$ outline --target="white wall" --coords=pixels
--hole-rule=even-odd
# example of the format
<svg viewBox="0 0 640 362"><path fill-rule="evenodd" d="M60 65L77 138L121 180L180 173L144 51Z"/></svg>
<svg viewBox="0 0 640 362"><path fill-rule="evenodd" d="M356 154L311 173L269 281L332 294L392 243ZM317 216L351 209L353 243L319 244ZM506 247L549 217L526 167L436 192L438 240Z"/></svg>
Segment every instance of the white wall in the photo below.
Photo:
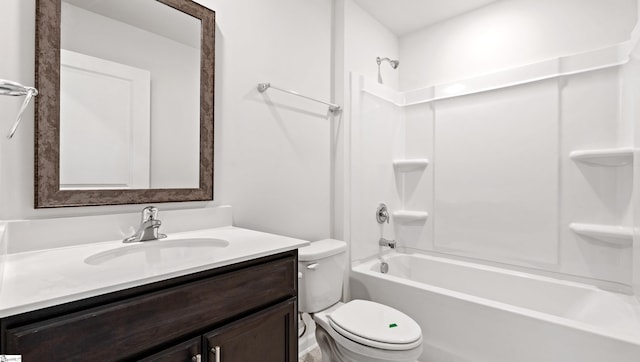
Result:
<svg viewBox="0 0 640 362"><path fill-rule="evenodd" d="M265 1L255 0L228 1L202 0L202 4L216 10L215 163L215 202L168 203L158 205L161 214L163 209L181 209L211 207L223 204L234 205L234 225L313 240L329 236L329 179L330 125L326 115L326 107L273 91L260 96L255 89L257 83L265 81L323 99L329 99L331 81L330 76L331 4L323 0L304 1L284 0ZM29 107L23 123L12 141L0 138L0 219L24 219L134 212L140 210L142 205L131 205L33 210L33 106ZM0 78L14 80L30 86L34 83L34 1L8 0L0 2L0 18L4 30L0 42L4 56L0 57ZM7 130L18 111L21 99L0 96L0 130Z"/></svg>
<svg viewBox="0 0 640 362"><path fill-rule="evenodd" d="M20 218L23 209L33 205L33 114L33 103L27 109L23 116L23 121L11 142L4 137L0 137L0 219ZM0 78L12 80L31 86L34 82L34 38L35 34L34 21L34 2L16 1L5 1L0 4L0 19L6 30L0 38L0 43L4 56L0 57ZM8 97L2 96L0 100L0 129L3 135L14 121L23 99L19 97ZM26 199L20 194L31 194L30 198Z"/></svg>
<svg viewBox="0 0 640 362"><path fill-rule="evenodd" d="M351 72L356 72L371 77L377 78L377 68L376 57L398 59L400 50L397 36L375 19L352 0L344 0L344 58L347 75ZM400 71L392 69L386 61L380 65L381 73L384 84L394 89L398 88Z"/></svg>
<svg viewBox="0 0 640 362"><path fill-rule="evenodd" d="M326 106L273 90L261 94L256 91L257 82L270 82L277 86L295 90L312 97L325 100L330 98L331 5L329 1L315 0L302 2L291 0L262 1L257 0L224 1L220 0L201 0L202 4L216 10L216 96L215 100L216 120L216 162L215 166L217 201L234 206L234 223L239 226L313 240L329 237L330 155L330 124Z"/></svg>
<svg viewBox="0 0 640 362"><path fill-rule="evenodd" d="M560 56L596 49L628 39L636 20L636 0L516 0L512 1L499 1L484 7L404 36L400 40L401 77L400 88L406 90L458 80Z"/></svg>

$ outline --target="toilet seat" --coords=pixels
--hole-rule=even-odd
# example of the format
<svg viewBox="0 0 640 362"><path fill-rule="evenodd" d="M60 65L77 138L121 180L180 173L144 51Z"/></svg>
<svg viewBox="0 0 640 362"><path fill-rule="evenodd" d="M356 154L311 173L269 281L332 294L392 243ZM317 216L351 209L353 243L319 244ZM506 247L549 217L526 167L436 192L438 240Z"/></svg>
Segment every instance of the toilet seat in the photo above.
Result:
<svg viewBox="0 0 640 362"><path fill-rule="evenodd" d="M330 326L334 330L344 337L355 342L371 347L385 350L400 351L414 349L422 344L422 334L419 325L411 318L405 314L391 307L371 301L359 300L353 300L336 308L327 314Z"/></svg>

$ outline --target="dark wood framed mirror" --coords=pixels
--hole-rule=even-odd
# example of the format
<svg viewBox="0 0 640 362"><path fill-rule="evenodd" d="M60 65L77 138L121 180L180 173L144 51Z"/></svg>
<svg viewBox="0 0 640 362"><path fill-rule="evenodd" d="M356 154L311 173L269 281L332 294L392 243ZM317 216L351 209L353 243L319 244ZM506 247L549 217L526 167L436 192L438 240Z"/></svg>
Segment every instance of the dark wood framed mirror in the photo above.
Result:
<svg viewBox="0 0 640 362"><path fill-rule="evenodd" d="M36 102L35 125L35 208L213 200L214 98L214 52L215 12L189 0L111 0L89 1L69 0L36 0L36 61L35 82L39 92Z"/></svg>

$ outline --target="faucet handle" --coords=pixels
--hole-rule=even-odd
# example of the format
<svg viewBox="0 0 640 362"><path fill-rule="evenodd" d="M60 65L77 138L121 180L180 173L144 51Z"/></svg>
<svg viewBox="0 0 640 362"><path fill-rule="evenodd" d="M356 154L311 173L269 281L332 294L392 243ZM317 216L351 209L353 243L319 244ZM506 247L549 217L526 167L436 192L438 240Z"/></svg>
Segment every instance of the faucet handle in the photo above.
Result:
<svg viewBox="0 0 640 362"><path fill-rule="evenodd" d="M379 224L383 224L384 222L389 223L389 216L387 206L383 203L381 203L378 207L376 211L376 219Z"/></svg>
<svg viewBox="0 0 640 362"><path fill-rule="evenodd" d="M142 221L143 223L150 220L155 220L157 217L158 210L156 207L152 206L147 206L149 207L145 207L142 211Z"/></svg>

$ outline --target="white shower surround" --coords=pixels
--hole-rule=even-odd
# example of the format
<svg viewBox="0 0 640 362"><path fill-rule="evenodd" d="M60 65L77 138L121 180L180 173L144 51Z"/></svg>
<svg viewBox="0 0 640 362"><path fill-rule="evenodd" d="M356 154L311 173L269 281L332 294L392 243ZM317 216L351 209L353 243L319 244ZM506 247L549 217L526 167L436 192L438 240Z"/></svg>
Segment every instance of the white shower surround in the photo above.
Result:
<svg viewBox="0 0 640 362"><path fill-rule="evenodd" d="M350 173L350 232L352 260L357 263L379 252L375 240L381 236L398 239L400 248L430 252L443 252L476 259L491 265L508 265L514 269L523 269L583 281L627 293L631 292L633 265L632 241L614 245L602 240L581 237L568 228L571 222L632 228L632 175L634 171L630 165L614 168L584 166L568 157L571 151L601 149L633 149L632 131L636 116L632 105L623 93L628 92L623 77L628 75L639 32L635 32L629 41L588 52L548 60L474 78L406 92L398 92L357 74L351 76L351 126L348 131L351 142ZM549 82L557 88L558 110L557 166L559 171L557 190L550 190L557 194L557 236L547 248L548 253L537 259L524 257L519 260L513 255L487 257L462 250L447 250L437 246L434 240L433 219L438 217L438 210L433 210L433 168L437 169L438 158L418 144L432 142L424 139L424 131L434 138L433 122L436 104L453 101L460 102L485 94L513 93L542 85ZM379 202L386 202L392 211L404 210L428 212L427 222L396 222L388 227L377 228L369 210ZM430 159L426 170L413 173L393 172L393 162L399 159L422 159ZM591 134L583 135L580 122L586 122ZM361 134L372 129L375 135L367 139Z"/></svg>
<svg viewBox="0 0 640 362"><path fill-rule="evenodd" d="M394 254L384 257L389 266L389 274L380 274L380 264L377 258L354 267L351 274L352 297L371 300L391 306L406 313L421 325L424 341L424 351L419 361L446 362L600 362L604 361L635 362L640 354L640 304L634 297L601 290L592 286L477 264L418 254Z"/></svg>

